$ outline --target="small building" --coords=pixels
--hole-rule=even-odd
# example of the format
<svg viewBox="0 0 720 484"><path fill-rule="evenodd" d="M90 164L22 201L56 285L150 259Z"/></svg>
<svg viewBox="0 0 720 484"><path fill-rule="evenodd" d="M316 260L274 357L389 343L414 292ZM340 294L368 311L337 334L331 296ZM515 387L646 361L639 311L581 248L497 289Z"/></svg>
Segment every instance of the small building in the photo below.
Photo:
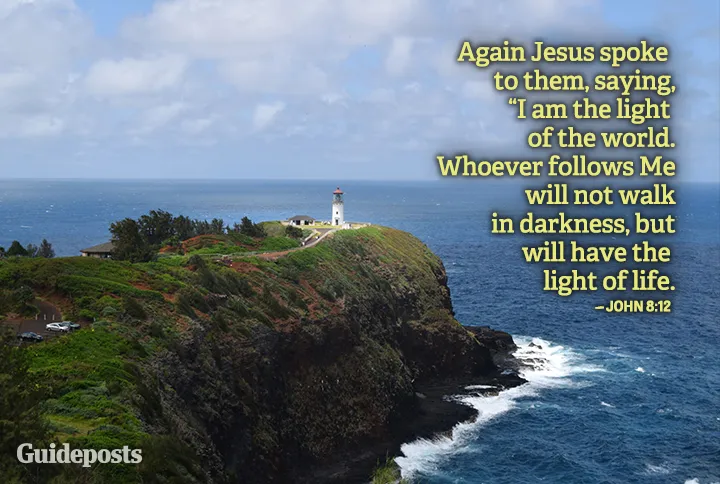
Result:
<svg viewBox="0 0 720 484"><path fill-rule="evenodd" d="M114 245L112 241L84 249L80 251L83 257L105 258L111 258Z"/></svg>
<svg viewBox="0 0 720 484"><path fill-rule="evenodd" d="M296 226L311 225L315 223L315 219L309 216L305 215L297 215L288 219L289 224Z"/></svg>

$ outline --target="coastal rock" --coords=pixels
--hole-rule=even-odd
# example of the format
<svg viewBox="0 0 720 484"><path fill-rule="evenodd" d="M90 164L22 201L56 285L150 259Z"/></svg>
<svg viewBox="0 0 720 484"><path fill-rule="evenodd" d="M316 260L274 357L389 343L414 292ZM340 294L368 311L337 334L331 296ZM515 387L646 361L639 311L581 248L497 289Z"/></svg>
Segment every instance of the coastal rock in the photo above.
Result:
<svg viewBox="0 0 720 484"><path fill-rule="evenodd" d="M240 256L230 264L199 256L171 256L155 263L137 263L81 257L50 260L11 260L0 265L0 280L31 287L35 297L56 302L64 314L108 318L64 337L65 344L48 343L32 353L52 386L47 418L61 421L70 410L75 427L62 427L71 445L99 448L111 441L143 448L143 465L99 468L101 482L142 482L283 483L366 482L378 463L399 452L402 443L448 431L457 423L475 418L476 410L446 397L475 391L465 389L480 384L496 391L523 383L512 355L515 345L509 334L487 328L462 326L455 318L442 261L414 236L398 230L374 226L355 230L340 230L316 245L269 260ZM46 364L47 361L83 361L83 365ZM79 474L64 478L77 482ZM95 476L79 476L90 482Z"/></svg>
<svg viewBox="0 0 720 484"><path fill-rule="evenodd" d="M340 258L351 261L348 268L356 273L335 303L336 311L321 319L304 318L301 324L283 328L263 326L255 329L246 341L220 340L199 329L177 354L167 354L156 362L157 375L165 374L165 386L159 389L164 413L178 415L178 424L192 428L189 445L214 458L207 461L222 463L210 472L215 480L226 474L237 482L365 482L379 460L398 452L401 443L451 429L458 422L474 418L476 410L446 399L447 395L465 393L464 385L491 381L503 388L523 383L515 373L503 374L515 346L509 334L487 328L461 326L454 318L443 263L411 235L383 227L380 238L370 237L357 240L337 236L326 243Z"/></svg>

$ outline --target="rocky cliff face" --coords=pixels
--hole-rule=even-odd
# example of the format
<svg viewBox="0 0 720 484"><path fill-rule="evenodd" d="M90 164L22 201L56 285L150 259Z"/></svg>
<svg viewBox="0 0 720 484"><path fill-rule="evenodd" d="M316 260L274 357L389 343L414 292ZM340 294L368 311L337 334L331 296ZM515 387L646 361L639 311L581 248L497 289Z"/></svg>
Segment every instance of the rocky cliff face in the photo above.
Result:
<svg viewBox="0 0 720 484"><path fill-rule="evenodd" d="M255 288L271 281L274 289L264 289L277 303L276 309L264 311L265 324L246 324L258 315L246 317L241 333L232 313L223 311L234 304L216 293L214 299L226 301L209 310L213 323L195 325L175 346L159 353L144 369L150 394L157 398L156 412L144 416L157 433L175 435L201 457L204 479L249 483L284 482L350 482L366 478L376 463L412 437L448 429L459 420L472 417L471 409L444 402L436 389L453 390L446 383L457 381L477 382L479 378L500 378L497 362L515 347L510 336L503 332L463 327L454 319L446 275L441 261L411 235L385 227L338 233L321 247L309 249L272 263L234 269L248 272ZM289 285L299 293L288 297L282 289ZM307 307L297 319L296 307Z"/></svg>
<svg viewBox="0 0 720 484"><path fill-rule="evenodd" d="M502 372L515 345L508 334L484 328L465 328L454 319L446 274L441 261L414 236L391 228L370 227L338 232L320 244L271 261L248 257L232 261L198 257L165 257L156 262L139 264L87 258L21 259L0 262L0 289L23 287L60 308L64 317L97 321L76 332L30 348L31 370L47 386L42 411L52 439L80 448L143 448L142 465L104 465L91 469L61 465L56 471L68 482L209 482L224 483L313 482L365 482L377 463L398 452L401 443L450 429L456 422L474 417L471 408L446 401L442 396L459 392L468 384L516 385L522 380Z"/></svg>

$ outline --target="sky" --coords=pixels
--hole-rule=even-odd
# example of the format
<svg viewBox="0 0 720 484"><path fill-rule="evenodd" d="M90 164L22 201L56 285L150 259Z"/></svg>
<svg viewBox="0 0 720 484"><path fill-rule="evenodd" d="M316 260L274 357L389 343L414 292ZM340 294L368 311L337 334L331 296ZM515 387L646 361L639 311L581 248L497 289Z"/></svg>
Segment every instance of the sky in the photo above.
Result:
<svg viewBox="0 0 720 484"><path fill-rule="evenodd" d="M672 72L679 90L673 98L673 129L679 146L673 151L680 180L720 183L720 3L716 0L463 0L75 0L0 0L0 176L13 178L243 178L412 180L438 178L436 155L469 151L477 158L514 159L523 155L528 126L514 118L506 96L491 89L492 70L455 62L462 41L495 44L507 39L515 43L545 39L586 43L635 43L642 38L671 46Z"/></svg>

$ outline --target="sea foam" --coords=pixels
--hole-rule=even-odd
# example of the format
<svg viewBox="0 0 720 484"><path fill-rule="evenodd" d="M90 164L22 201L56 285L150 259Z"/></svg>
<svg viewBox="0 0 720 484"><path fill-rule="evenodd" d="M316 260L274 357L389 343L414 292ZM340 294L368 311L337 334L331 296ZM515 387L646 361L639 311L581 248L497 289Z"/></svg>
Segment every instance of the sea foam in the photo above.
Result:
<svg viewBox="0 0 720 484"><path fill-rule="evenodd" d="M580 373L603 371L600 367L584 364L582 358L572 350L539 338L514 337L518 348L514 354L525 366L519 373L529 383L505 390L495 395L463 395L454 399L477 409L478 413L476 421L458 423L449 434L430 439L421 439L405 444L401 447L402 455L395 459L404 478L410 478L417 473L430 474L437 468L437 463L447 456L468 451L468 443L477 438L478 431L486 423L516 408L518 401L524 398L536 397L545 389L573 386L572 375ZM467 390L486 388L485 384L466 387Z"/></svg>

